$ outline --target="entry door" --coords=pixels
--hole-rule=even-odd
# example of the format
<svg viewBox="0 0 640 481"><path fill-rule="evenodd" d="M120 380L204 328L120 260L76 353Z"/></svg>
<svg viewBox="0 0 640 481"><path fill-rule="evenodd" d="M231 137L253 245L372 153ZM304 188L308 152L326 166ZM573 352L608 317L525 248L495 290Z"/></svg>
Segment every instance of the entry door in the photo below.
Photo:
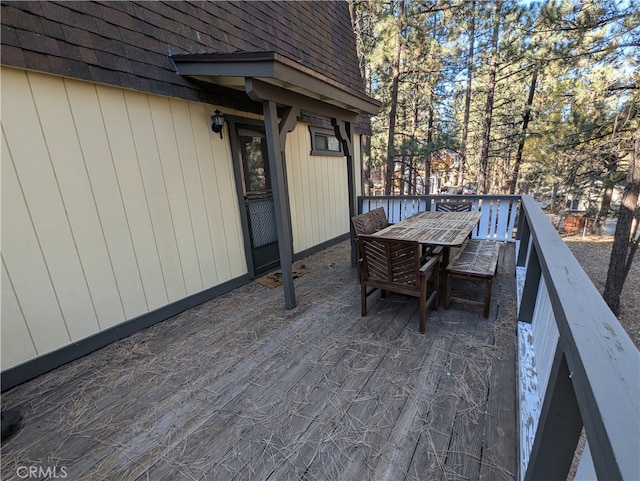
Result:
<svg viewBox="0 0 640 481"><path fill-rule="evenodd" d="M273 269L279 265L279 259L278 242L273 194L271 184L266 137L264 130L253 127L248 128L238 127L238 134L240 157L242 168L243 192L249 227L250 242L255 276Z"/></svg>

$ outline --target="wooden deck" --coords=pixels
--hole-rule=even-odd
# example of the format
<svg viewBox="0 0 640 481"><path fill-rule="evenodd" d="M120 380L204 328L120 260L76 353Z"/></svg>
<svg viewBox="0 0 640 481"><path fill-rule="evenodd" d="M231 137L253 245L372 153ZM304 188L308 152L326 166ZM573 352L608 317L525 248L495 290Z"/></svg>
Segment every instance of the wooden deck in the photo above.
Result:
<svg viewBox="0 0 640 481"><path fill-rule="evenodd" d="M418 332L418 299L389 294L387 299L369 298L369 315L362 319L355 269L349 268L349 243L343 242L303 261L311 273L295 280L298 306L290 311L283 309L282 291L252 283L3 394L3 408L19 408L24 416L22 429L2 445L2 479L17 479L18 467L64 468L67 479L80 480L389 480L514 480L516 471L515 350L515 288L513 244L503 246L494 286L489 320L482 318L482 309L457 304L428 314L426 335Z"/></svg>

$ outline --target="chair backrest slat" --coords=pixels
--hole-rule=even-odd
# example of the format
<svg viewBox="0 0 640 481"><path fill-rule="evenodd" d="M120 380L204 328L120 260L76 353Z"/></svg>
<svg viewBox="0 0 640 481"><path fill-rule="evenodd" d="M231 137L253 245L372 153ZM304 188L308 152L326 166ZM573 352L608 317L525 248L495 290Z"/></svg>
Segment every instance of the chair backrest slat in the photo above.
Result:
<svg viewBox="0 0 640 481"><path fill-rule="evenodd" d="M472 202L435 202L435 210L441 212L472 212Z"/></svg>
<svg viewBox="0 0 640 481"><path fill-rule="evenodd" d="M389 224L389 222L386 214L384 208L380 207L368 212L374 219L374 223L376 224L377 230L385 229Z"/></svg>
<svg viewBox="0 0 640 481"><path fill-rule="evenodd" d="M352 225L355 236L358 237L375 233L377 231L377 227L372 216L368 214L362 214L352 217L351 220Z"/></svg>
<svg viewBox="0 0 640 481"><path fill-rule="evenodd" d="M419 284L420 253L419 244L413 241L380 238L365 235L359 238L361 252L363 259L362 275L364 280L393 284L400 284L409 288L418 288Z"/></svg>
<svg viewBox="0 0 640 481"><path fill-rule="evenodd" d="M384 208L380 207L369 212L352 217L351 220L355 236L358 237L362 235L369 235L385 228L389 225L387 217Z"/></svg>

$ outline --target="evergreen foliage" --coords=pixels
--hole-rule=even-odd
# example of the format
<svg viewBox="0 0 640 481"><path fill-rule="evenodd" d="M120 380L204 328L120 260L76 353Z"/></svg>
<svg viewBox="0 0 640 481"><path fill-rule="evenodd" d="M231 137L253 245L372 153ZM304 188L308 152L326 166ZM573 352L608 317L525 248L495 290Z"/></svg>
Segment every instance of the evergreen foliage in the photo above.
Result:
<svg viewBox="0 0 640 481"><path fill-rule="evenodd" d="M384 103L380 115L373 119L371 170L381 172L388 165L397 179L395 193L428 192L425 178L438 163L437 153L444 150L465 156L465 179L477 183L486 165L486 193L534 193L602 189L604 179L623 180L632 150L632 136L638 121L640 38L640 13L637 0L552 0L528 3L511 0L439 0L433 1L397 0L351 0L363 71L370 94ZM469 119L464 117L468 77L471 81ZM487 120L489 109L492 114L489 126ZM467 128L466 142L462 135Z"/></svg>
<svg viewBox="0 0 640 481"><path fill-rule="evenodd" d="M640 130L640 0L350 0L362 71L370 95L383 102L381 113L372 120L373 132L369 164L364 171L382 179L385 194L439 193L432 190L467 184L476 187L478 193L515 193L545 195L552 200L549 210L566 208L566 201L577 196L586 199L588 209L599 213L599 222L611 212L613 189L623 189L627 204L635 198L634 206L622 204L619 211L626 227L616 234L615 255L623 257L618 268L613 260L608 277L623 276L638 246L637 173L637 145L634 154L634 134ZM430 182L431 176L440 172L456 172L445 184ZM616 301L606 299L615 311ZM609 291L619 291L618 281Z"/></svg>

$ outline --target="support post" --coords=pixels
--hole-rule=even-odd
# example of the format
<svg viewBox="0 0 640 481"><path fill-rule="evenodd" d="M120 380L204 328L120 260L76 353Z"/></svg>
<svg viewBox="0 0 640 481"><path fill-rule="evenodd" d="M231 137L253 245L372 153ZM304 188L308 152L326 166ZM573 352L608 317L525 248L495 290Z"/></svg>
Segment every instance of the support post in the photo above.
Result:
<svg viewBox="0 0 640 481"><path fill-rule="evenodd" d="M531 240L531 236L530 227L525 215L523 206L519 207L521 209L518 228L517 228L519 244L519 249L517 253L516 266L521 267L526 266L526 261L527 253Z"/></svg>
<svg viewBox="0 0 640 481"><path fill-rule="evenodd" d="M527 470L524 481L563 481L567 478L580 434L583 425L566 358L561 348L561 343L558 343L547 389L543 402L537 430Z"/></svg>
<svg viewBox="0 0 640 481"><path fill-rule="evenodd" d="M274 198L276 223L280 261L283 278L283 285L286 309L291 309L296 306L296 302L292 268L293 260L293 251L291 219L283 150L281 142L281 133L278 121L276 102L272 101L264 101L263 107L269 163L272 179L272 187ZM283 122L283 126L291 124L286 118ZM293 110L289 110L289 117Z"/></svg>
<svg viewBox="0 0 640 481"><path fill-rule="evenodd" d="M524 322L531 323L533 318L534 311L536 303L541 276L541 266L535 246L531 245L531 250L527 267L522 295L522 299L520 303L518 314L518 319ZM521 249L526 246L521 245Z"/></svg>

